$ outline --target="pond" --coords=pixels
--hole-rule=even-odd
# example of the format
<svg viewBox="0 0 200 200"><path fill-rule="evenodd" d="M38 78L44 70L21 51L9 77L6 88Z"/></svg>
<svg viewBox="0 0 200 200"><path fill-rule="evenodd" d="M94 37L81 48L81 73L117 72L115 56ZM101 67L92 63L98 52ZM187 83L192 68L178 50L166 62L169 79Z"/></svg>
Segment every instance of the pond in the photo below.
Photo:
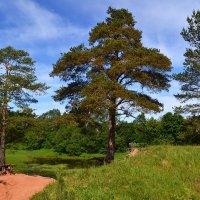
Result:
<svg viewBox="0 0 200 200"><path fill-rule="evenodd" d="M92 167L96 167L100 166L104 164L104 157L96 157L88 159L80 158L70 158L50 157L36 157L31 160L25 163L18 171L31 175L40 175L42 176L56 178L56 174L60 171L65 172L65 170L80 169L88 168Z"/></svg>

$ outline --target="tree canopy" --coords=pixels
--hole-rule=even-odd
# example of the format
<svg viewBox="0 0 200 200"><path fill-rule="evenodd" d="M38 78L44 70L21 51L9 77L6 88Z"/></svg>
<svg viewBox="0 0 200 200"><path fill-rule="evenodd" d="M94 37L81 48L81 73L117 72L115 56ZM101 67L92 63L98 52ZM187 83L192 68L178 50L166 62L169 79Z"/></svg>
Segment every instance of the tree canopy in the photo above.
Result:
<svg viewBox="0 0 200 200"><path fill-rule="evenodd" d="M158 112L162 111L163 106L158 100L153 98L149 95L148 91L155 92L169 89L169 77L167 74L171 69L171 64L170 60L156 49L144 47L141 41L142 33L135 28L135 21L131 13L125 9L114 9L109 7L107 12L109 16L103 22L99 23L91 30L89 38L89 48L82 44L71 48L69 52L62 54L60 58L54 66L51 75L60 77L61 80L67 82L67 85L60 88L54 97L55 101L61 101L68 100L67 108L72 109L77 107L91 113L107 114L109 121L109 136L107 160L114 160L114 145L115 119L118 114L129 116L138 111L147 112L153 111Z"/></svg>

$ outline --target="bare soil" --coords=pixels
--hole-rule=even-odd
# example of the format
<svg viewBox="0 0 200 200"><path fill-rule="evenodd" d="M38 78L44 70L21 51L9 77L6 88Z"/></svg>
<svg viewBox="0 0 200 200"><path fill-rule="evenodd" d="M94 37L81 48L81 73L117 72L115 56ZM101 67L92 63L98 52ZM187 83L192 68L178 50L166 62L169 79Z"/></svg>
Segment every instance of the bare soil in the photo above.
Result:
<svg viewBox="0 0 200 200"><path fill-rule="evenodd" d="M40 191L47 185L55 181L54 179L50 178L43 177L39 176L30 176L23 174L16 174L14 175L6 175L0 176L0 200L28 200L36 193Z"/></svg>
<svg viewBox="0 0 200 200"><path fill-rule="evenodd" d="M137 148L133 148L129 153L128 156L131 157L135 157L137 155L139 155L137 154L141 151Z"/></svg>

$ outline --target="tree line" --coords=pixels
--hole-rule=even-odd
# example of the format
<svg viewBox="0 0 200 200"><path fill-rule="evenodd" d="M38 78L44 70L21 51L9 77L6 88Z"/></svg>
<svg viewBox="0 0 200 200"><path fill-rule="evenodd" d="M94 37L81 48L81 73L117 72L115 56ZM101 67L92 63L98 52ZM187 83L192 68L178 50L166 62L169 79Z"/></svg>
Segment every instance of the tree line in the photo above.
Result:
<svg viewBox="0 0 200 200"><path fill-rule="evenodd" d="M170 60L157 49L144 47L141 41L142 37L142 32L135 28L135 20L130 12L125 9L116 9L109 7L107 11L108 16L104 21L97 24L89 33L89 43L87 46L83 44L73 47L67 52L62 54L58 61L53 65L53 69L50 76L54 77L56 76L67 83L55 92L54 100L66 102L66 113L55 118L53 125L44 115L42 120L36 123L41 125L40 129L35 127L32 133L29 129L29 123L35 123L39 118L28 115L34 115L30 111L22 117L31 120L23 125L28 127L29 133L24 135L30 146L36 144L33 138L40 140L45 134L46 128L48 129L46 138L52 137L56 143L55 149L64 148L66 152L67 148L75 149L76 145L68 139L77 140L86 138L79 134L85 133L86 136L91 130L91 143L99 138L100 132L108 132L106 137L107 141L106 147L107 151L105 161L109 163L114 159L114 154L117 148L119 122L120 116L133 117L137 113L156 113L163 110L163 104L151 97L151 93L158 93L162 91L168 91L172 77L168 74L172 69ZM13 104L17 107L21 108L23 112L18 112L19 115L28 110L29 103L36 103L33 93L40 94L45 92L48 88L46 84L37 82L34 64L28 53L22 50L16 50L12 47L0 48L0 94L1 116L1 150L0 165L5 165L5 144L8 116L13 114L13 118L16 114L9 110L9 106ZM189 42L190 47L186 51L185 55L184 69L182 73L174 74L173 78L181 83L181 93L176 95L179 100L185 103L194 99L195 103L189 104L176 108L176 112L190 113L196 121L199 116L199 108L200 64L199 60L200 56L200 40L199 36L200 22L200 11L193 11L192 17L187 17L188 27L182 30L181 34L185 41ZM171 136L175 143L179 142L179 137L174 133L175 129L166 126L169 130L163 130L161 135L167 132L171 131ZM156 120L152 119L147 121L136 131L138 134L140 128L143 129L141 136L145 131L147 123L163 124ZM135 137L134 141L141 143L145 142L145 137L150 141L154 141L153 133L152 138L148 136L149 127L147 125L146 136L138 141ZM174 116L178 120L186 120L177 114L170 114L166 118ZM56 133L53 130L57 127L62 137L55 138ZM105 126L100 125L96 128L97 123L104 121ZM47 120L49 127L46 127L43 120ZM99 144L104 145L103 140L99 139ZM199 133L198 122L195 130ZM11 126L16 122L15 120L8 125ZM95 125L95 129L87 128ZM128 128L131 124L127 123ZM190 118L186 121L190 122ZM72 122L73 126L69 126Z"/></svg>
<svg viewBox="0 0 200 200"><path fill-rule="evenodd" d="M8 149L35 150L45 148L54 150L59 153L65 153L73 156L77 156L83 153L101 153L105 154L107 150L108 128L106 119L100 120L90 121L90 123L86 123L78 118L74 117L67 113L61 114L59 110L55 109L49 111L39 116L34 115L34 113L32 109L21 111L9 112L8 117L7 145ZM144 113L140 114L131 122L122 121L118 117L116 124L115 150L118 152L126 152L132 143L136 147L144 147L148 145L160 145L164 144L179 145L194 145L200 143L200 138L199 133L196 132L199 120L197 117L185 118L179 114L168 112L158 119L152 118L147 118Z"/></svg>

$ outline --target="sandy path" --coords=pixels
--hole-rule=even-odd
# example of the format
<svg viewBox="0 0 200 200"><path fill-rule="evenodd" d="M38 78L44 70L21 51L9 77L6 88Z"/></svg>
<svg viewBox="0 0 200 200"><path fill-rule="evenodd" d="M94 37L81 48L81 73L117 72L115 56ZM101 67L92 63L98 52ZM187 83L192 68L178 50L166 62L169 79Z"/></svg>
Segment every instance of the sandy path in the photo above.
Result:
<svg viewBox="0 0 200 200"><path fill-rule="evenodd" d="M0 200L29 200L31 196L32 196L36 193L42 190L46 185L55 181L54 179L50 178L43 177L39 176L30 176L22 174L17 174L15 175L10 175L0 176Z"/></svg>

